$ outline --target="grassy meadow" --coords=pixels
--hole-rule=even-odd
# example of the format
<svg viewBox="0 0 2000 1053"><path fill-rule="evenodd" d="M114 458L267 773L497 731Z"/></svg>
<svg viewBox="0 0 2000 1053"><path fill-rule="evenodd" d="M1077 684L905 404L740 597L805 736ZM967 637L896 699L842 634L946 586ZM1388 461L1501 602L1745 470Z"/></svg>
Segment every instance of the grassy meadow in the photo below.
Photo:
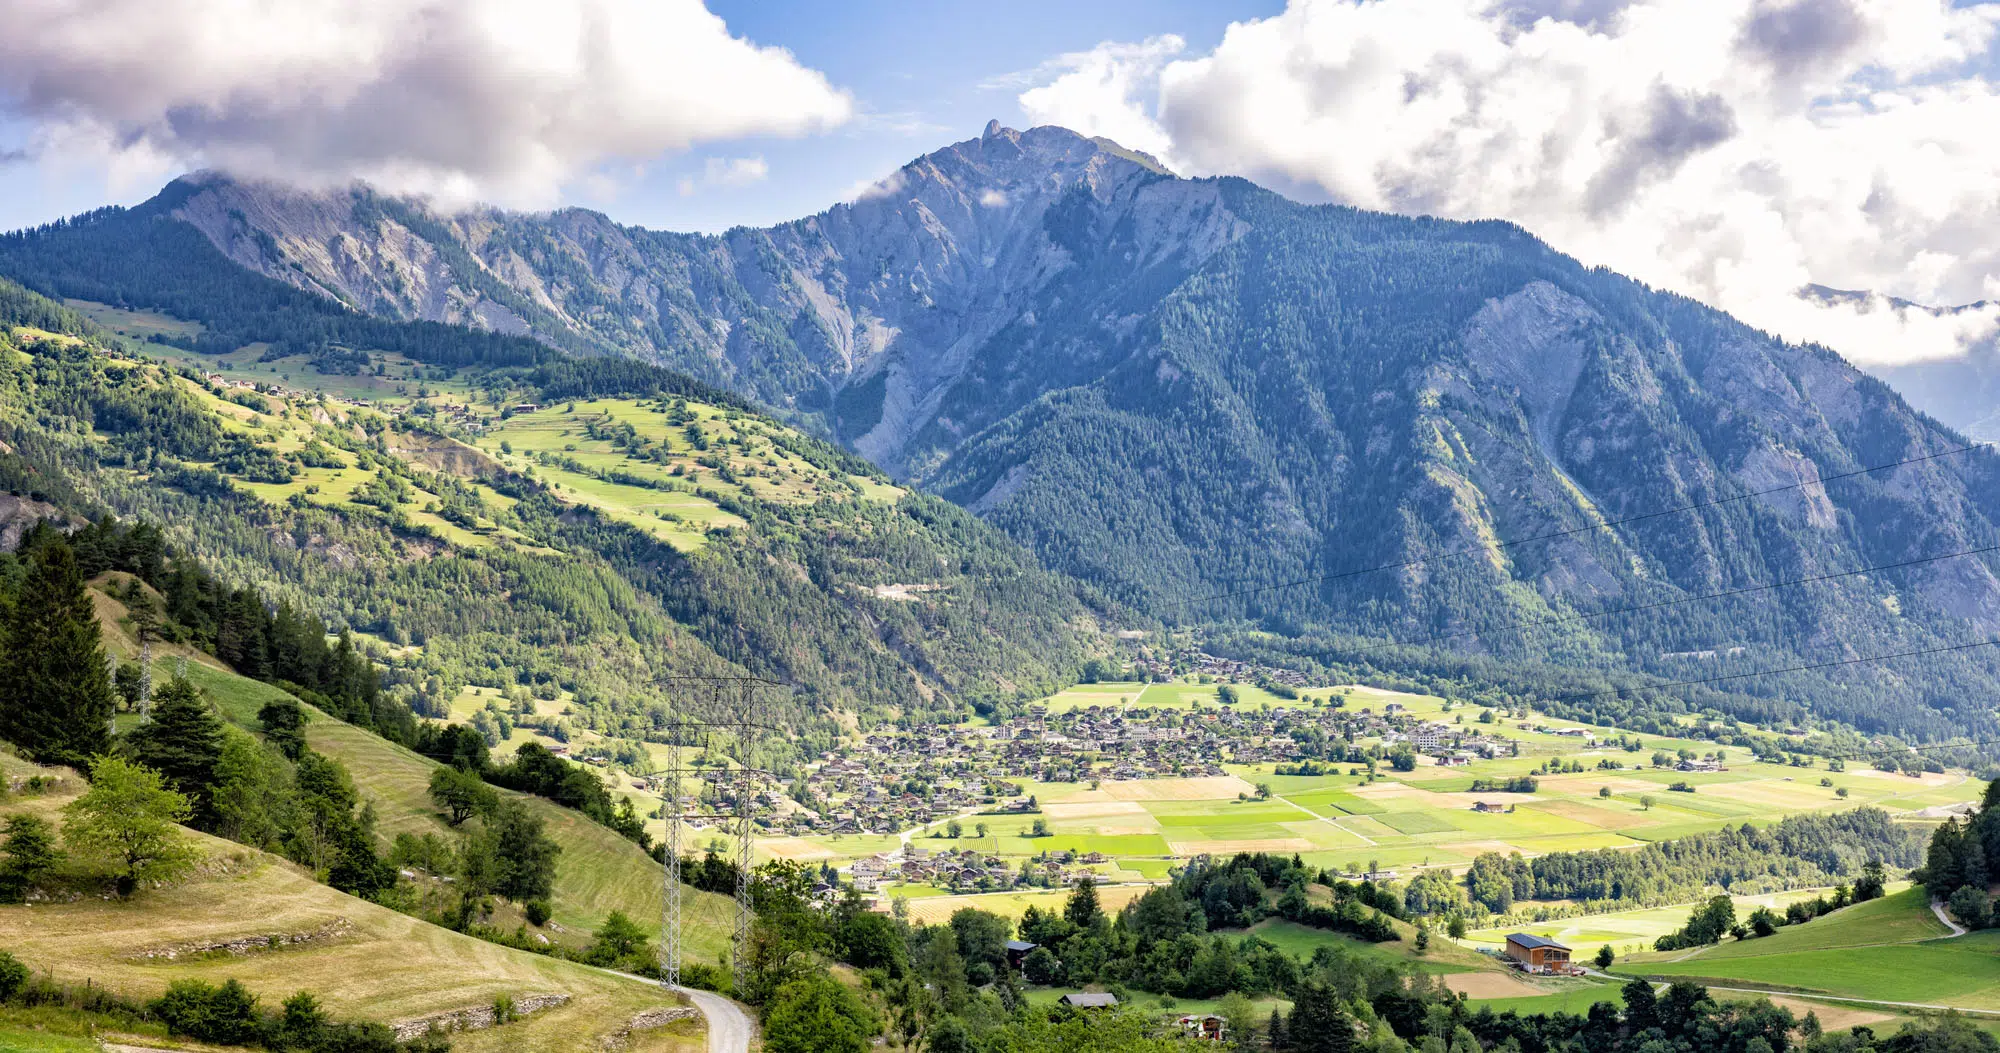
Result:
<svg viewBox="0 0 2000 1053"><path fill-rule="evenodd" d="M1686 926L1691 905L1679 905L1592 915L1576 918L1474 930L1468 933L1463 943L1478 949L1498 951L1509 932L1525 932L1554 939L1575 949L1580 957L1595 953L1599 946L1609 945L1619 957L1650 953L1655 939ZM1733 897L1739 920L1760 907L1769 907L1781 915L1791 902L1813 899L1831 890L1810 889ZM1810 925L1798 929L1784 928L1776 937L1742 944L1728 944L1724 947L1754 947L1789 939L1813 929ZM1946 931L1925 911L1923 915L1939 935ZM1874 903L1852 909L1870 914L1879 909ZM1900 892L1908 883L1893 883L1888 888ZM1717 948L1706 953L1716 953L1724 949Z"/></svg>
<svg viewBox="0 0 2000 1053"><path fill-rule="evenodd" d="M497 788L495 792L521 801L543 819L547 833L563 847L557 859L553 921L579 941L617 909L648 930L657 930L663 904L661 869L635 844L574 811L533 796ZM450 828L428 798L429 779L439 763L311 708L306 738L313 748L340 761L348 770L364 800L375 806L377 838L385 848L398 833L451 835ZM155 646L155 659L168 675L185 658L188 676L215 702L226 720L255 731L256 713L265 703L289 696L276 687L238 676L204 655L166 646ZM684 896L686 948L691 957L718 962L726 949L735 907L731 899L689 889ZM123 620L123 606L100 591L93 590L109 649L124 660L134 659L138 650Z"/></svg>
<svg viewBox="0 0 2000 1053"><path fill-rule="evenodd" d="M240 980L271 1007L302 988L314 992L334 1015L398 1022L491 1004L499 996L561 995L569 1001L501 1028L453 1034L453 1048L467 1051L573 1049L577 1036L607 1038L640 1013L663 1004L658 987L548 957L501 947L439 928L321 885L290 862L233 843L185 830L207 857L196 873L169 890L143 889L129 901L86 896L70 901L0 906L0 947L61 982L91 983L139 1001L158 996L175 979ZM0 1048L56 1051L99 1048L59 1014L9 1010L0 1017ZM59 820L61 807L84 789L74 777L46 794L13 796L0 803L0 816L26 812ZM238 939L309 935L308 941L246 953L203 950ZM633 1049L665 1051L681 1048L682 1036L641 1030L633 1035ZM32 768L10 755L3 766L12 775Z"/></svg>
<svg viewBox="0 0 2000 1053"><path fill-rule="evenodd" d="M629 399L596 399L559 403L509 417L477 438L477 447L512 469L531 470L567 500L593 507L685 550L700 547L708 530L742 522L719 505L715 498L748 498L786 503L855 498L894 501L901 490L860 476L848 476L819 468L785 447L780 428L727 409L688 402L688 423L675 425L666 406ZM589 436L593 424L601 429L627 425L660 452L658 457L634 457L610 439ZM615 473L643 482L610 482L594 473Z"/></svg>
<svg viewBox="0 0 2000 1053"><path fill-rule="evenodd" d="M1989 930L1952 938L1930 911L1921 890L1912 888L1799 925L1783 927L1771 937L1724 943L1692 951L1645 953L1614 965L1614 973L1668 980L1686 978L1721 986L1732 985L1851 998L2000 1011L2000 931Z"/></svg>

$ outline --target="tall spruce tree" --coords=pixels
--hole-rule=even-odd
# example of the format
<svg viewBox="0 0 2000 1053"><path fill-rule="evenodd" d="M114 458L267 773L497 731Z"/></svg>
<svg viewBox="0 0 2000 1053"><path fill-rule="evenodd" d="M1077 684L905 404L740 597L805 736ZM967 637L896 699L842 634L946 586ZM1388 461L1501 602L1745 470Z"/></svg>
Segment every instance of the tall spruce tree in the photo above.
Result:
<svg viewBox="0 0 2000 1053"><path fill-rule="evenodd" d="M1347 1053L1354 1045L1353 1025L1333 989L1325 984L1310 980L1301 984L1296 994L1294 1009L1289 1021L1290 1048L1301 1053Z"/></svg>
<svg viewBox="0 0 2000 1053"><path fill-rule="evenodd" d="M34 541L27 574L0 637L0 735L36 762L87 768L92 757L108 751L115 696L91 602L73 550L65 538L42 535Z"/></svg>
<svg viewBox="0 0 2000 1053"><path fill-rule="evenodd" d="M155 695L150 722L133 730L128 740L134 760L161 773L171 788L187 797L193 812L193 821L199 828L214 830L216 823L214 791L223 743L223 724L212 714L209 703L201 690L184 678L176 677Z"/></svg>

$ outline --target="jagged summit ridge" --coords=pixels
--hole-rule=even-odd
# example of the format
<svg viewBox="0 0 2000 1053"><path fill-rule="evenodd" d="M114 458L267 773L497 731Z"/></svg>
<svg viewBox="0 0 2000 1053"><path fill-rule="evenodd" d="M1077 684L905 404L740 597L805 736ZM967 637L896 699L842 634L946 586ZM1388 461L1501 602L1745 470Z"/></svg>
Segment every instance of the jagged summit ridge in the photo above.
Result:
<svg viewBox="0 0 2000 1053"><path fill-rule="evenodd" d="M579 351L628 354L676 366L816 419L862 452L901 472L936 454L935 443L912 449L981 348L1009 326L1034 325L1045 315L1053 284L1089 245L1052 235L1049 214L1072 193L1084 195L1064 216L1104 213L1128 227L1130 271L1192 267L1242 231L1219 204L1214 182L1178 180L1149 157L1055 127L1008 129L994 121L979 135L919 157L849 201L793 223L710 236L643 230L581 208L529 215L482 208L448 216L359 187L333 192L310 192L209 176L189 179L171 209L242 266L386 317L452 322L520 334Z"/></svg>

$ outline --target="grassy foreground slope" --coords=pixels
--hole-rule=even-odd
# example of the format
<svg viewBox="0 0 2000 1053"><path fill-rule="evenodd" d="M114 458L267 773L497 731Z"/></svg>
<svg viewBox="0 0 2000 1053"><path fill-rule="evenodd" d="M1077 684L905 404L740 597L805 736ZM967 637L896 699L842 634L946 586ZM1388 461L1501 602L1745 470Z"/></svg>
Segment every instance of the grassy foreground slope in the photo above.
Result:
<svg viewBox="0 0 2000 1053"><path fill-rule="evenodd" d="M663 898L661 869L638 846L579 813L531 795L495 788L495 792L521 801L544 820L546 832L562 846L556 870L553 917L558 926L582 932L594 929L617 909L657 936ZM374 806L378 836L385 848L398 833L452 835L426 792L437 762L308 706L311 716L306 735L312 748L343 763L364 799ZM217 665L209 656L156 646L156 657L187 658L187 676L207 693L230 722L255 731L257 713L266 702L292 697L274 686L250 680ZM685 949L695 957L719 961L727 942L735 905L728 898L687 888L683 897ZM123 621L124 605L100 591L94 592L108 648L123 660L134 660L138 650Z"/></svg>
<svg viewBox="0 0 2000 1053"><path fill-rule="evenodd" d="M64 982L90 982L136 1000L155 997L174 979L197 978L213 982L235 977L272 1007L301 988L313 991L335 1016L402 1022L487 1006L503 994L519 1004L533 996L562 995L568 1000L503 1027L454 1035L454 1048L465 1051L595 1049L644 1011L666 1004L657 987L552 958L516 951L445 930L320 885L289 862L240 845L188 831L209 857L194 877L170 889L143 891L128 902L89 897L66 902L0 907L0 947ZM0 816L30 811L56 820L62 806L82 790L82 781L73 776L46 795L11 797L0 805ZM245 938L317 934L307 942L241 953L202 949ZM631 1035L631 1050L674 1050L683 1040L675 1034L642 1030ZM6 768L19 774L29 766L8 756Z"/></svg>
<svg viewBox="0 0 2000 1053"><path fill-rule="evenodd" d="M633 843L578 813L531 795L495 788L496 793L522 801L544 820L546 831L563 849L557 863L552 915L557 924L575 930L595 929L615 909L655 932L662 916L662 870ZM400 832L448 834L448 828L426 794L432 772L441 765L405 748L314 710L306 734L312 748L345 764L364 800L374 803L378 836L385 846ZM686 946L695 956L718 961L727 942L733 901L689 888L684 896ZM190 663L189 676L209 691L232 721L254 728L256 710L282 691L212 667Z"/></svg>

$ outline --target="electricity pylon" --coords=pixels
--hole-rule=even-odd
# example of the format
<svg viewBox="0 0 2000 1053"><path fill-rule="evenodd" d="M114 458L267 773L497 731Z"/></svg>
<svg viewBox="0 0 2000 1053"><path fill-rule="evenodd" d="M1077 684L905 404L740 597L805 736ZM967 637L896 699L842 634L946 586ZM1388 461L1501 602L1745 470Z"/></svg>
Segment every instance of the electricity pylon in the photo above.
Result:
<svg viewBox="0 0 2000 1053"><path fill-rule="evenodd" d="M668 768L662 772L662 810L666 826L663 867L664 887L660 963L663 984L670 987L679 985L683 954L681 869L682 823L691 818L729 819L737 842L736 916L732 941L731 962L738 992L746 988L749 945L754 915L751 888L754 807L751 790L754 775L772 775L751 766L751 733L757 731L783 735L783 730L753 718L763 716L756 697L756 685L787 686L754 677L675 676L654 681L707 685L710 689L710 711L714 711L723 684L737 684L736 719L709 721L671 718L655 728L664 728L668 736ZM684 773L682 750L687 731L694 728L734 730L738 754L734 808L728 813L698 814L686 810L681 778Z"/></svg>

